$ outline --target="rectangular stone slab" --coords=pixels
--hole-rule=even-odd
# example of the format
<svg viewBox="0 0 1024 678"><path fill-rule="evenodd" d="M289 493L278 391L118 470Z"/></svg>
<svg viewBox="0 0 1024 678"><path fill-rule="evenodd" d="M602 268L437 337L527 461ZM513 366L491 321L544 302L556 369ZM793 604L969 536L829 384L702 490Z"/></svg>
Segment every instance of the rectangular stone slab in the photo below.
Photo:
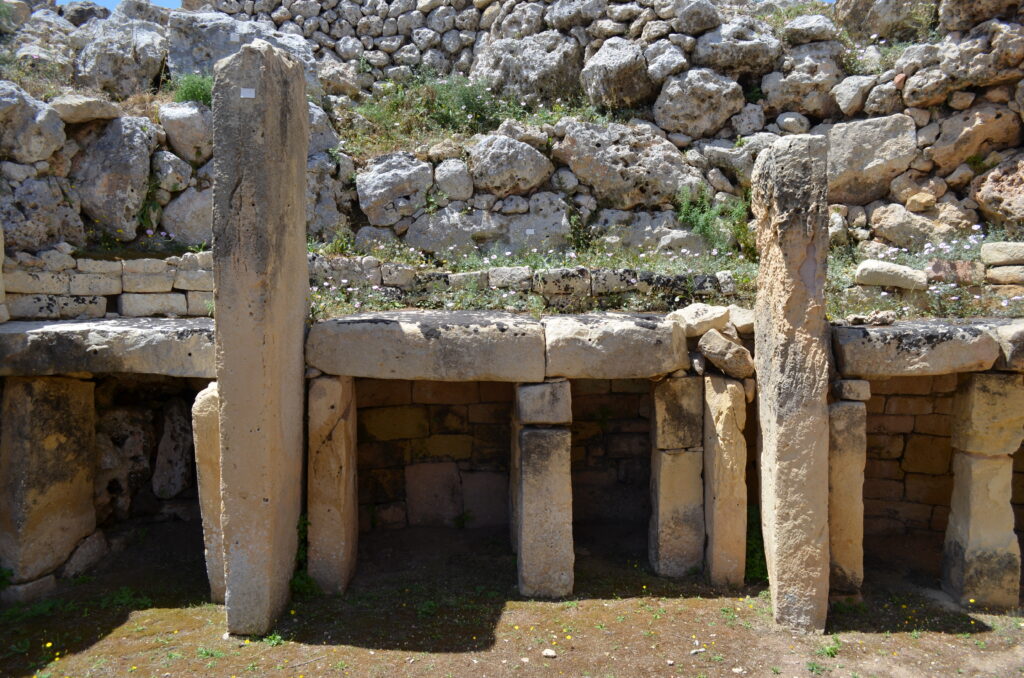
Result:
<svg viewBox="0 0 1024 678"><path fill-rule="evenodd" d="M306 342L306 359L308 364L328 374L358 377L413 380L543 382L545 372L544 333L541 323L529 317L503 313L465 311L449 312L427 311L402 311L356 315L316 323L310 330Z"/></svg>
<svg viewBox="0 0 1024 678"><path fill-rule="evenodd" d="M552 316L543 319L547 358L547 376L554 377L597 379L623 379L653 377L684 369L689 364L684 326L671 319L657 315L608 313L570 316Z"/></svg>
<svg viewBox="0 0 1024 678"><path fill-rule="evenodd" d="M829 512L830 584L832 591L842 593L859 593L864 577L863 552L863 526L864 520L863 489L866 460L866 423L867 409L864 402L852 401L838 401L829 405Z"/></svg>
<svg viewBox="0 0 1024 678"><path fill-rule="evenodd" d="M222 503L220 473L219 397L216 381L197 394L192 409L193 434L200 508L203 528L206 564L211 593L211 599L214 603L223 604L225 597L225 586L223 536L221 521L222 515Z"/></svg>
<svg viewBox="0 0 1024 678"><path fill-rule="evenodd" d="M833 329L833 346L838 370L843 376L870 379L900 376L924 376L989 370L1000 355L999 344L989 331L995 326L991 324L954 324L947 321L913 321L896 323L890 326L838 326Z"/></svg>
<svg viewBox="0 0 1024 678"><path fill-rule="evenodd" d="M648 552L650 565L659 576L682 577L700 570L704 561L705 525L702 472L704 451L699 447L688 450L652 450L651 465L651 495L652 511L649 527Z"/></svg>
<svg viewBox="0 0 1024 678"><path fill-rule="evenodd" d="M703 454L705 521L708 539L705 559L708 578L712 585L739 587L744 583L746 559L747 501L746 475L747 447L743 432L746 422L746 398L742 382L719 376L707 376L705 380Z"/></svg>
<svg viewBox="0 0 1024 678"><path fill-rule="evenodd" d="M0 376L21 375L49 375L73 373L125 373L156 374L178 377L214 378L215 362L213 321L208 319L117 318L106 320L76 321L13 321L0 324Z"/></svg>

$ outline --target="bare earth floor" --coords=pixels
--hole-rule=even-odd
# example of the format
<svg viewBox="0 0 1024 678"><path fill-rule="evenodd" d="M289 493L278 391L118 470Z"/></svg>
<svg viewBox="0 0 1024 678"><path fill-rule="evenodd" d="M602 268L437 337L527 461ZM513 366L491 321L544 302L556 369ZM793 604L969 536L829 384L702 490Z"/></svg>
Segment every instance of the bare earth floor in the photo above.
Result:
<svg viewBox="0 0 1024 678"><path fill-rule="evenodd" d="M545 602L524 600L515 593L515 564L504 530L413 529L371 535L362 541L359 572L348 594L339 598L310 598L295 601L274 633L262 639L224 638L224 607L207 604L200 534L197 524L174 522L137 527L130 547L110 558L91 576L66 585L53 600L0 612L0 676L127 676L180 677L197 676L303 676L591 676L595 678L730 676L1024 676L1024 618L953 609L935 589L934 562L869 570L864 602L834 609L826 637L793 635L772 626L767 591L760 585L729 593L714 590L697 580L671 581L654 577L645 565L643 528L577 530L576 596L565 601Z"/></svg>

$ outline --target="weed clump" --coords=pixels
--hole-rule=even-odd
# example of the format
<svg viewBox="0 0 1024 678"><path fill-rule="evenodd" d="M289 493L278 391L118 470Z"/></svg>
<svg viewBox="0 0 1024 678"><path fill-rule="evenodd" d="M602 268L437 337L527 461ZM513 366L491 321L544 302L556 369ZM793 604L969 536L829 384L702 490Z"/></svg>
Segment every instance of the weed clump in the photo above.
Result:
<svg viewBox="0 0 1024 678"><path fill-rule="evenodd" d="M208 106L212 106L212 98L213 76L207 75L186 74L172 81L171 85L174 101L179 103L190 102L197 102Z"/></svg>

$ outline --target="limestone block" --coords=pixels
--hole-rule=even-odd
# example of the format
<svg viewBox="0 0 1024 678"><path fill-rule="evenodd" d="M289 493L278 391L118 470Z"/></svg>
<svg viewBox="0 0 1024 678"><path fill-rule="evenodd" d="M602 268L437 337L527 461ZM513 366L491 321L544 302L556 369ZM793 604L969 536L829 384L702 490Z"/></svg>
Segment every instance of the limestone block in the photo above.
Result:
<svg viewBox="0 0 1024 678"><path fill-rule="evenodd" d="M954 325L938 321L912 321L895 323L889 326L836 326L832 331L833 347L838 370L845 377L856 377L873 380L900 376L927 376L987 370L991 368L999 354L999 345L984 326L972 324Z"/></svg>
<svg viewBox="0 0 1024 678"><path fill-rule="evenodd" d="M982 263L988 266L1007 266L1024 265L1024 243L1020 242L995 242L981 244L980 256Z"/></svg>
<svg viewBox="0 0 1024 678"><path fill-rule="evenodd" d="M166 273L168 268L167 261L162 259L146 258L142 259L129 259L122 262L123 274L157 274Z"/></svg>
<svg viewBox="0 0 1024 678"><path fill-rule="evenodd" d="M121 277L124 265L118 260L100 260L79 258L77 261L77 271L84 274L99 274Z"/></svg>
<svg viewBox="0 0 1024 678"><path fill-rule="evenodd" d="M309 519L308 572L323 592L338 595L345 591L355 571L358 533L358 509L356 465L356 405L354 379L350 377L320 377L310 381L308 389L308 438L307 511Z"/></svg>
<svg viewBox="0 0 1024 678"><path fill-rule="evenodd" d="M927 277L926 272L890 262L874 260L865 260L860 263L855 272L854 279L857 284L899 288L913 290L923 290L927 288Z"/></svg>
<svg viewBox="0 0 1024 678"><path fill-rule="evenodd" d="M705 561L708 578L712 585L738 587L743 585L745 572L747 513L746 464L747 459L746 442L743 432L746 422L746 399L743 385L740 381L717 376L704 377L704 425L703 440L704 510L707 541Z"/></svg>
<svg viewBox="0 0 1024 678"><path fill-rule="evenodd" d="M459 470L456 462L431 462L406 465L405 472L406 499L409 525L432 526L452 526L454 522L463 512L461 481Z"/></svg>
<svg viewBox="0 0 1024 678"><path fill-rule="evenodd" d="M122 278L120 274L115 275L88 273L78 273L70 275L69 290L71 295L116 295L122 293Z"/></svg>
<svg viewBox="0 0 1024 678"><path fill-rule="evenodd" d="M56 297L59 317L63 319L92 318L100 318L105 315L107 308L107 302L105 298L100 296L92 296L76 295L74 296L62 296Z"/></svg>
<svg viewBox="0 0 1024 678"><path fill-rule="evenodd" d="M162 315L175 316L185 315L187 311L187 300L185 294L177 293L145 294L123 293L118 298L118 311L122 316L133 317L141 317Z"/></svg>
<svg viewBox="0 0 1024 678"><path fill-rule="evenodd" d="M533 291L544 296L561 295L570 295L583 297L590 296L591 290L591 279L589 270L583 267L575 268L562 268L539 270L534 272L533 279Z"/></svg>
<svg viewBox="0 0 1024 678"><path fill-rule="evenodd" d="M543 319L547 358L546 367L548 376L594 379L627 379L651 377L670 373L685 368L689 361L683 328L669 318L651 315L616 313L596 314L573 316L550 316Z"/></svg>
<svg viewBox="0 0 1024 678"><path fill-rule="evenodd" d="M214 78L214 253L216 284L217 380L219 389L227 616L229 633L265 635L287 603L295 560L302 489L304 372L303 347L308 287L305 223L306 153L309 137L308 110L302 64L270 44L257 40L216 64ZM254 98L240 96L248 90L258 94Z"/></svg>
<svg viewBox="0 0 1024 678"><path fill-rule="evenodd" d="M61 377L10 377L5 380L0 408L0 488L0 566L12 571L14 584L29 582L53 571L66 561L80 541L96 529L96 517L93 502L95 411L92 383Z"/></svg>
<svg viewBox="0 0 1024 678"><path fill-rule="evenodd" d="M673 450L698 447L703 440L704 393L704 383L702 377L670 377L653 384L651 393L653 409L651 421L651 441L654 449Z"/></svg>
<svg viewBox="0 0 1024 678"><path fill-rule="evenodd" d="M212 316L214 308L214 293L211 291L204 291L190 290L186 293L187 309L187 315L192 316Z"/></svg>
<svg viewBox="0 0 1024 678"><path fill-rule="evenodd" d="M125 272L122 277L122 284L124 292L133 293L163 293L170 292L174 286L175 276L174 272L152 273L154 274L140 273L133 273Z"/></svg>
<svg viewBox="0 0 1024 678"><path fill-rule="evenodd" d="M517 471L519 475L517 486L519 512L514 528L517 532L518 582L520 594L529 597L556 598L572 593L574 578L574 558L572 524L571 439L569 429L523 427L518 434L519 457Z"/></svg>
<svg viewBox="0 0 1024 678"><path fill-rule="evenodd" d="M13 584L5 588L0 594L0 603L11 605L16 604L23 604L44 598L56 590L56 578L51 574L30 582L19 584Z"/></svg>
<svg viewBox="0 0 1024 678"><path fill-rule="evenodd" d="M846 593L858 593L864 577L863 554L864 493L863 489L867 447L866 426L867 407L863 402L839 401L829 405L829 524L830 584L832 591Z"/></svg>
<svg viewBox="0 0 1024 678"><path fill-rule="evenodd" d="M200 510L202 518L207 573L211 592L211 601L221 605L225 598L224 553L222 526L222 502L220 480L219 396L217 383L213 382L198 393L192 407L192 421Z"/></svg>
<svg viewBox="0 0 1024 678"><path fill-rule="evenodd" d="M6 293L31 294L65 295L69 293L69 275L64 272L37 271L33 272L18 270L3 273L4 285Z"/></svg>
<svg viewBox="0 0 1024 678"><path fill-rule="evenodd" d="M109 551L108 543L102 530L97 530L78 544L71 556L58 571L60 578L73 578L85 573L106 556Z"/></svg>
<svg viewBox="0 0 1024 678"><path fill-rule="evenodd" d="M187 290L214 291L214 274L212 270L185 270L179 269L176 273L173 285L174 289Z"/></svg>
<svg viewBox="0 0 1024 678"><path fill-rule="evenodd" d="M515 397L516 417L519 422L525 425L567 425L572 423L572 412L569 380L561 379L543 383L517 385Z"/></svg>
<svg viewBox="0 0 1024 678"><path fill-rule="evenodd" d="M990 456L1011 455L1018 449L1024 436L1024 375L999 373L970 374L961 384L954 397L952 416L954 420L952 442L953 448L974 454Z"/></svg>
<svg viewBox="0 0 1024 678"><path fill-rule="evenodd" d="M1024 283L1024 266L1020 265L1012 266L998 266L987 268L985 275L985 281L990 284L1007 285L1015 285Z"/></svg>
<svg viewBox="0 0 1024 678"><path fill-rule="evenodd" d="M1024 322L1017 322L999 326L993 329L991 333L998 342L1000 349L1000 354L994 366L996 369L1020 372L1024 372Z"/></svg>
<svg viewBox="0 0 1024 678"><path fill-rule="evenodd" d="M953 459L954 487L943 553L943 589L961 604L1010 609L1017 607L1019 599L1021 563L1020 548L1014 530L1014 516L1011 505L1012 457L1007 455L986 457L957 452Z"/></svg>
<svg viewBox="0 0 1024 678"><path fill-rule="evenodd" d="M833 385L833 394L836 399L841 400L847 400L867 402L871 397L871 387L870 382L866 380L850 379L843 379L836 381Z"/></svg>
<svg viewBox="0 0 1024 678"><path fill-rule="evenodd" d="M703 451L697 447L689 450L652 450L651 473L652 512L649 527L648 549L650 565L658 575L670 577L682 577L701 569L704 557L705 525L702 475Z"/></svg>
<svg viewBox="0 0 1024 678"><path fill-rule="evenodd" d="M489 471L464 471L460 473L463 494L464 515L468 518L470 527L504 526L509 522L509 479L507 474Z"/></svg>
<svg viewBox="0 0 1024 678"><path fill-rule="evenodd" d="M349 316L317 323L310 329L306 342L306 359L309 365L329 374L387 379L471 381L541 382L545 377L544 330L540 322L514 314L465 311L456 312L404 311Z"/></svg>
<svg viewBox="0 0 1024 678"><path fill-rule="evenodd" d="M731 310L727 307L713 306L701 303L695 303L669 314L668 317L684 325L686 337L699 337L712 329L724 330L730 321Z"/></svg>
<svg viewBox="0 0 1024 678"><path fill-rule="evenodd" d="M188 405L180 399L174 399L167 402L163 409L163 423L161 439L158 445L151 482L154 494L161 499L170 499L178 495L190 484L193 473L193 449L191 425Z"/></svg>
<svg viewBox="0 0 1024 678"><path fill-rule="evenodd" d="M703 335L698 343L698 348L708 360L728 376L738 379L743 379L754 375L754 363L749 351L739 343L727 337L717 330L712 329Z"/></svg>
<svg viewBox="0 0 1024 678"><path fill-rule="evenodd" d="M820 632L824 629L827 607L829 570L828 541L828 425L827 396L830 365L824 302L825 260L828 248L826 167L827 143L823 137L796 135L782 138L758 156L753 173L752 203L761 262L755 308L755 358L758 377L758 409L762 442L761 463L762 523L775 621L798 630Z"/></svg>
<svg viewBox="0 0 1024 678"><path fill-rule="evenodd" d="M6 306L12 318L19 319L58 319L60 315L60 296L52 295L24 294L12 294L6 294Z"/></svg>
<svg viewBox="0 0 1024 678"><path fill-rule="evenodd" d="M0 327L0 375L49 375L81 372L154 374L181 377L213 378L214 374L214 334L211 320L193 319L186 320L118 318L114 319L55 323L43 321L6 323Z"/></svg>

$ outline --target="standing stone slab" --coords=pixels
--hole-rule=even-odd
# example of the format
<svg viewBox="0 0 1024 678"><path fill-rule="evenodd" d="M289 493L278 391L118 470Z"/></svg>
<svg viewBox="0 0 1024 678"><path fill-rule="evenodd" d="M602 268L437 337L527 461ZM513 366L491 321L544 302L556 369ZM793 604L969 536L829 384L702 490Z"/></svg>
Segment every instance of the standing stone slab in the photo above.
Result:
<svg viewBox="0 0 1024 678"><path fill-rule="evenodd" d="M220 466L219 399L217 383L213 382L197 394L192 409L192 429L195 452L198 489L203 530L207 573L211 592L211 599L214 603L223 604L225 597L224 553L222 527L221 471Z"/></svg>
<svg viewBox="0 0 1024 678"><path fill-rule="evenodd" d="M558 598L572 593L574 578L574 559L572 525L571 436L568 428L547 428L525 427L518 432L519 442L517 501L519 509L516 523L518 551L518 584L521 595L529 597Z"/></svg>
<svg viewBox="0 0 1024 678"><path fill-rule="evenodd" d="M0 266L0 323L3 323L9 320L10 316L6 305L5 288L3 277L4 277L2 266ZM4 251L4 229L0 227L0 252Z"/></svg>
<svg viewBox="0 0 1024 678"><path fill-rule="evenodd" d="M864 578L863 553L863 526L864 518L863 489L866 460L866 406L864 402L840 401L829 405L829 522L830 586L836 593L858 594Z"/></svg>
<svg viewBox="0 0 1024 678"><path fill-rule="evenodd" d="M350 377L320 377L309 382L308 403L308 472L308 573L325 593L336 594L344 592L355 571L358 530L358 513L356 477L356 407L354 379Z"/></svg>
<svg viewBox="0 0 1024 678"><path fill-rule="evenodd" d="M79 542L95 530L96 518L93 502L95 414L93 383L61 377L24 378L10 377L5 380L0 409L0 567L11 570L13 584L30 582L53 571L67 560Z"/></svg>
<svg viewBox="0 0 1024 678"><path fill-rule="evenodd" d="M659 576L682 577L701 569L704 557L705 525L702 477L703 451L698 447L688 450L652 450L651 484L652 512L649 528L648 553L651 566Z"/></svg>
<svg viewBox="0 0 1024 678"><path fill-rule="evenodd" d="M547 382L534 384L521 384L517 386L515 406L518 420L521 424L534 425L569 425L572 421L570 381L563 379L556 379Z"/></svg>
<svg viewBox="0 0 1024 678"><path fill-rule="evenodd" d="M828 249L826 163L828 142L822 137L795 135L780 139L759 156L754 167L752 201L761 260L755 309L755 351L758 380L758 406L762 443L761 464L762 524L775 621L798 630L823 632L826 620L829 571L828 540L828 423L827 396L829 376L828 335L824 304L825 260Z"/></svg>
<svg viewBox="0 0 1024 678"><path fill-rule="evenodd" d="M709 580L714 586L743 586L745 571L747 508L746 470L747 450L743 432L746 422L746 402L744 385L740 381L717 376L705 377L704 400L704 495L707 542L705 563Z"/></svg>
<svg viewBox="0 0 1024 678"><path fill-rule="evenodd" d="M305 176L308 139L308 114L302 65L263 41L254 41L216 65L214 91L214 240L217 367L220 401L221 469L228 631L237 634L266 634L286 605L295 561L302 488L304 376L303 340L308 284L305 256Z"/></svg>
<svg viewBox="0 0 1024 678"><path fill-rule="evenodd" d="M703 434L703 393L704 385L702 377L670 377L655 383L652 387L653 416L651 422L651 437L654 449L680 449L698 447L702 444Z"/></svg>

